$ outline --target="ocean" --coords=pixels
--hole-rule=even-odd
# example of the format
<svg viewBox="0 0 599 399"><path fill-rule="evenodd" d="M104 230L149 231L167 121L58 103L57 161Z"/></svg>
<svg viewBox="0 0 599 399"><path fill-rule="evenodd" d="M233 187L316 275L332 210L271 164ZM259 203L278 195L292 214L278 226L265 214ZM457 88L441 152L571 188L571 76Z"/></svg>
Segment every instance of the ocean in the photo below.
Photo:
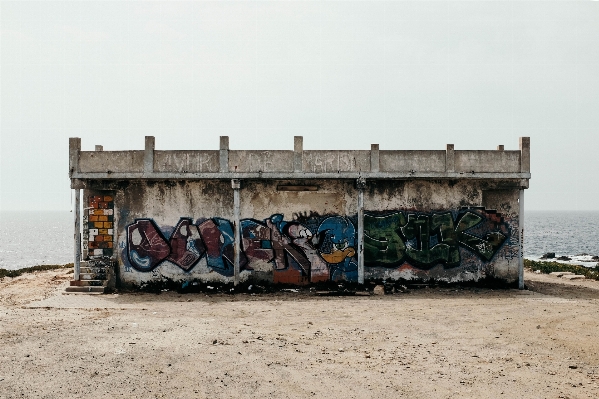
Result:
<svg viewBox="0 0 599 399"><path fill-rule="evenodd" d="M9 269L16 269L38 265L73 263L73 213L66 211L42 212L19 212L1 211L0 216L0 268ZM528 211L525 215L525 233L524 246L525 258L538 259L546 252L555 252L557 256L577 257L583 254L599 255L599 212L586 212L570 211L566 212ZM594 266L597 262L584 262L585 266ZM578 257L576 264L585 258Z"/></svg>

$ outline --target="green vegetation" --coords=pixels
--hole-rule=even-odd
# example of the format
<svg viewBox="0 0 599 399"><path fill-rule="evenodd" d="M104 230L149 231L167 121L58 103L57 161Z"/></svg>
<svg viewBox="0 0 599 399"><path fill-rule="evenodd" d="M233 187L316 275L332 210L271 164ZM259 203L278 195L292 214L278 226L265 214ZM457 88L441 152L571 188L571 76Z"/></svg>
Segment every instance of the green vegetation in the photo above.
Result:
<svg viewBox="0 0 599 399"><path fill-rule="evenodd" d="M42 271L60 269L73 268L73 262L65 265L41 265L25 268L14 270L0 269L0 278L7 277L16 277L21 275L25 273L30 273L38 271Z"/></svg>
<svg viewBox="0 0 599 399"><path fill-rule="evenodd" d="M559 263L560 262L536 261L524 259L524 267L534 271L538 270L542 273L548 274L552 272L571 272L580 275L584 275L586 278L591 279L599 280L599 264L594 267L587 267L579 265Z"/></svg>

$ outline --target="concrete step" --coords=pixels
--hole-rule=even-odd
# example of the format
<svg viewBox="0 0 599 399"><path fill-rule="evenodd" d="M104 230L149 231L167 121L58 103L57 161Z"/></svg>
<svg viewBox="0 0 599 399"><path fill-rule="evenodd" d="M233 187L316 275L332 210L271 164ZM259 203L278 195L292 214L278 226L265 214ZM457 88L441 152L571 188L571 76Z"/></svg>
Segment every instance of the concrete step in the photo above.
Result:
<svg viewBox="0 0 599 399"><path fill-rule="evenodd" d="M82 293L101 294L105 292L105 287L101 286L70 286L65 288L65 293Z"/></svg>
<svg viewBox="0 0 599 399"><path fill-rule="evenodd" d="M106 273L81 273L80 276L80 280L106 280Z"/></svg>
<svg viewBox="0 0 599 399"><path fill-rule="evenodd" d="M81 267L80 269L80 273L106 273L108 268L104 267Z"/></svg>
<svg viewBox="0 0 599 399"><path fill-rule="evenodd" d="M106 283L106 280L71 280L70 282L70 286L80 286L84 287L95 286L99 286L103 287Z"/></svg>

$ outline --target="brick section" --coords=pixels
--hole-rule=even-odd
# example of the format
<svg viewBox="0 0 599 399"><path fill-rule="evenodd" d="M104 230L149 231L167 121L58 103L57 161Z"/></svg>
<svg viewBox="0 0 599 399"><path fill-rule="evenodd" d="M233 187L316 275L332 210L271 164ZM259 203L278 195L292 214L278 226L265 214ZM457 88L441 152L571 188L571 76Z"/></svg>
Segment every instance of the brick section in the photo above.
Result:
<svg viewBox="0 0 599 399"><path fill-rule="evenodd" d="M114 224L114 198L109 195L95 195L88 197L87 206L88 209L84 212L84 219L87 223L84 226L84 248L88 250L88 256L92 257L113 256Z"/></svg>

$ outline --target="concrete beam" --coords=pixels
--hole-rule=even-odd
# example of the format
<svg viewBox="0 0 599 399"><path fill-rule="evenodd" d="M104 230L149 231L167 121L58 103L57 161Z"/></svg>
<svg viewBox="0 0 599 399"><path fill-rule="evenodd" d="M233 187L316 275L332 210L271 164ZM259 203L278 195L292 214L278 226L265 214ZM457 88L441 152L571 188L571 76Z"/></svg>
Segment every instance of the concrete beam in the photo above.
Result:
<svg viewBox="0 0 599 399"><path fill-rule="evenodd" d="M303 136L294 136L294 172L302 172L303 158Z"/></svg>
<svg viewBox="0 0 599 399"><path fill-rule="evenodd" d="M370 171L373 172L379 172L380 168L380 159L379 148L379 144L371 144L370 165Z"/></svg>
<svg viewBox="0 0 599 399"><path fill-rule="evenodd" d="M222 173L229 171L229 136L220 136L219 151L220 149L219 160L219 166L220 164L219 171Z"/></svg>
<svg viewBox="0 0 599 399"><path fill-rule="evenodd" d="M75 191L75 198L73 207L74 219L74 275L73 279L77 282L80 278L80 271L81 251L80 216L80 200L81 190L77 189Z"/></svg>
<svg viewBox="0 0 599 399"><path fill-rule="evenodd" d="M153 136L146 136L145 139L144 165L144 173L148 174L154 172L154 161L155 139Z"/></svg>
<svg viewBox="0 0 599 399"><path fill-rule="evenodd" d="M451 172L455 172L455 157L454 144L447 144L446 149L446 172L451 173Z"/></svg>
<svg viewBox="0 0 599 399"><path fill-rule="evenodd" d="M72 137L74 138L69 138L69 176L73 176L75 174L79 172L79 154L81 150L81 139L77 137Z"/></svg>
<svg viewBox="0 0 599 399"><path fill-rule="evenodd" d="M521 153L521 167L520 172L530 172L530 137L520 137L519 141L519 145Z"/></svg>
<svg viewBox="0 0 599 399"><path fill-rule="evenodd" d="M518 219L519 227L519 248L518 252L519 258L519 265L518 269L519 279L519 289L523 290L525 285L524 284L524 265L523 261L524 247L524 191L522 188L519 192L519 198L518 202L519 206L519 221Z"/></svg>
<svg viewBox="0 0 599 399"><path fill-rule="evenodd" d="M366 182L363 178L357 179L358 199L358 255L358 284L364 284L365 275L364 260L364 193Z"/></svg>
<svg viewBox="0 0 599 399"><path fill-rule="evenodd" d="M234 284L236 287L239 283L240 263L241 240L240 219L240 180L236 179L231 180L232 187L234 191L234 232Z"/></svg>
<svg viewBox="0 0 599 399"><path fill-rule="evenodd" d="M300 179L332 179L336 180L343 179L354 180L360 177L367 179L386 180L442 179L464 179L487 180L491 179L498 180L515 180L519 182L523 179L530 179L530 173L507 172L487 173L451 172L385 172L371 173L367 172L313 173L303 172ZM73 174L72 179L88 180L92 179L107 180L127 180L131 179L148 180L207 180L214 179L229 180L234 178L245 179L267 179L290 180L299 178L296 174L287 172L249 172L239 173L227 172L221 173L165 172L148 174L135 172L87 172Z"/></svg>

